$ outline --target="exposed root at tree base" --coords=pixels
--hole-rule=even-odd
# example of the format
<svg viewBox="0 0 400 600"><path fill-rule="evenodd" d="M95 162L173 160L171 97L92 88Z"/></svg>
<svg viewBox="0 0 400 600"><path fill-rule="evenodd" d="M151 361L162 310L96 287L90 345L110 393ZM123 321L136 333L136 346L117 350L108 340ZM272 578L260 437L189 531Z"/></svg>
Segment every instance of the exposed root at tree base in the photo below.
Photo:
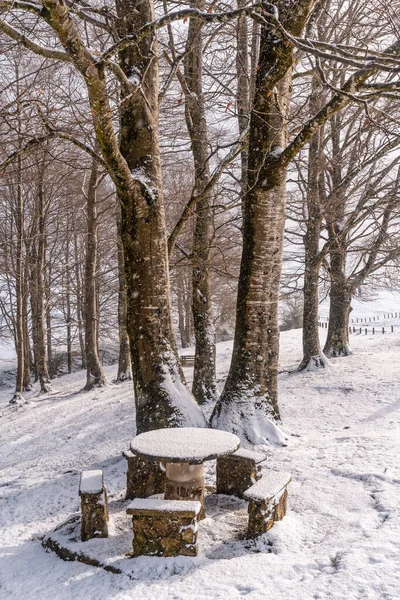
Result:
<svg viewBox="0 0 400 600"><path fill-rule="evenodd" d="M325 347L323 352L326 357L330 358L351 356L351 355L355 353L353 351L348 344L344 344L336 347L328 347L330 348Z"/></svg>
<svg viewBox="0 0 400 600"><path fill-rule="evenodd" d="M312 371L323 368L329 368L331 365L327 357L324 353L321 352L317 355L312 356L304 359L296 369L297 372L304 371Z"/></svg>
<svg viewBox="0 0 400 600"><path fill-rule="evenodd" d="M27 402L23 396L21 392L15 392L13 396L9 402L10 405L16 405L21 406L28 403Z"/></svg>
<svg viewBox="0 0 400 600"><path fill-rule="evenodd" d="M82 391L86 392L91 391L94 389L104 387L107 385L107 381L104 377L104 379L97 381L91 381L87 382Z"/></svg>
<svg viewBox="0 0 400 600"><path fill-rule="evenodd" d="M244 444L251 445L260 445L271 444L279 446L283 446L287 445L287 437L280 427L280 423L274 421L267 416L266 405L265 398L261 398L252 396L254 397L242 397L236 400L231 399L230 403L224 404L219 408L219 412L212 417L211 427L232 432L238 436Z"/></svg>

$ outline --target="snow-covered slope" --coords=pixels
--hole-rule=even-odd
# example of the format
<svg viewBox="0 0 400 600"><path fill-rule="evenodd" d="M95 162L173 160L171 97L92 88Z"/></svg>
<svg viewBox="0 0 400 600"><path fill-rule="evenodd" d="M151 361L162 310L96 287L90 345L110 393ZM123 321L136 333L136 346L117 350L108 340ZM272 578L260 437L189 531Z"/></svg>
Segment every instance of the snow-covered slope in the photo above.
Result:
<svg viewBox="0 0 400 600"><path fill-rule="evenodd" d="M195 559L133 559L130 575L117 575L78 563L67 563L42 548L40 538L78 509L79 470L103 468L111 500L121 498L124 485L124 461L120 456L134 433L134 411L131 384L113 385L86 394L79 391L85 381L82 372L56 380L57 392L43 399L32 394L30 403L18 409L9 407L10 389L0 391L0 600L214 600L234 600L244 596L250 600L367 599L400 599L400 474L399 470L400 442L400 332L382 335L352 335L351 344L356 353L348 358L332 360L332 368L318 372L288 373L301 359L301 330L282 333L281 342L280 402L284 425L291 433L288 447L272 449L266 469L292 472L293 480L289 487L288 516L254 544L245 542L236 533L245 523L245 504L233 502L231 510L225 510L210 496L208 517L199 525L200 556ZM218 345L218 368L221 381L228 370L231 342ZM213 480L212 463L207 463L208 484ZM107 374L111 382L115 367L110 367Z"/></svg>

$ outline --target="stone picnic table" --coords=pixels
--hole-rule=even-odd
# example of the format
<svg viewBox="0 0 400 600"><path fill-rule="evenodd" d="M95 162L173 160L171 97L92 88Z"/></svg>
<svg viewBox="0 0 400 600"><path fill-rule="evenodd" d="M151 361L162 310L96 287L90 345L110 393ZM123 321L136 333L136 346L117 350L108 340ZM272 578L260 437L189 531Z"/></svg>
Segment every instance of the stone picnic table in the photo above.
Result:
<svg viewBox="0 0 400 600"><path fill-rule="evenodd" d="M191 500L201 502L202 508L199 518L204 518L204 462L234 453L240 446L240 439L235 435L221 430L201 428L171 428L150 431L136 436L130 444L132 452L145 460L158 461L165 464L166 474L165 499L174 500Z"/></svg>

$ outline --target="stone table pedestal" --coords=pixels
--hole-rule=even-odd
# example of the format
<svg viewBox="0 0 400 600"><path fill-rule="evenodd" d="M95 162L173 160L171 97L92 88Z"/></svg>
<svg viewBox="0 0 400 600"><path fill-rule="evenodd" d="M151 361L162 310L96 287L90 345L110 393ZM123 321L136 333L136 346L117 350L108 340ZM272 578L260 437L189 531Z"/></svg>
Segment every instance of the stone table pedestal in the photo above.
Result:
<svg viewBox="0 0 400 600"><path fill-rule="evenodd" d="M166 463L165 499L174 500L192 500L201 502L201 510L198 516L199 520L205 518L204 501L204 492L205 488L204 479L204 467L203 463L199 464L192 464L185 462L180 463Z"/></svg>

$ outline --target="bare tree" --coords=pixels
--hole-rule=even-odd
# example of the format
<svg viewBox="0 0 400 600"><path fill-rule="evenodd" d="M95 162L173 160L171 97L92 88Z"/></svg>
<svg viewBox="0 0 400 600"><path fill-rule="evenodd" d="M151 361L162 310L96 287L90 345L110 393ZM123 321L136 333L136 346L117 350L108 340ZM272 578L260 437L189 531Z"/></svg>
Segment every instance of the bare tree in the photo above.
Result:
<svg viewBox="0 0 400 600"><path fill-rule="evenodd" d="M98 162L94 157L93 160L86 195L86 215L87 229L86 250L85 273L85 354L87 374L85 389L87 391L105 384L105 377L100 362L98 354L98 326L99 314L97 300L96 289L98 262L98 223L96 202L98 189L101 179Z"/></svg>

